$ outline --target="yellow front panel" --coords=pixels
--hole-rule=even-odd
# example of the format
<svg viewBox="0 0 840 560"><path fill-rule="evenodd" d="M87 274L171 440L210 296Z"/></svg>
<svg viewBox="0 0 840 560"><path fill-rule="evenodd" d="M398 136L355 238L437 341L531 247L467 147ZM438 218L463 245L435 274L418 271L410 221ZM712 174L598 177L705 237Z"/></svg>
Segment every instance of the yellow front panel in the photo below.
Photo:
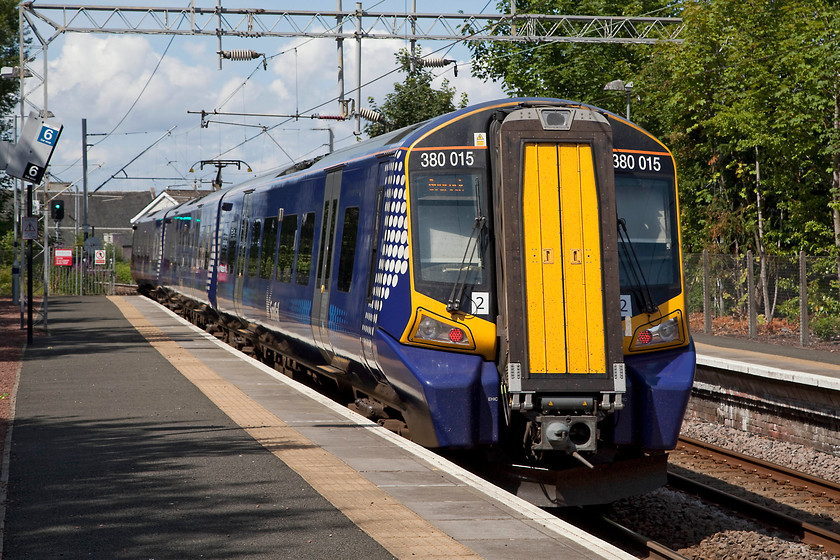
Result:
<svg viewBox="0 0 840 560"><path fill-rule="evenodd" d="M587 145L526 144L523 195L523 219L530 369L531 373L604 373L606 369L598 203L591 149Z"/></svg>
<svg viewBox="0 0 840 560"><path fill-rule="evenodd" d="M556 146L549 144L537 144L540 192L540 214L541 252L540 257L543 279L542 297L545 320L545 343L542 347L545 357L547 372L567 372L566 348L565 313L563 302L563 294L559 288L564 285L563 278L562 247L560 216L558 210L560 206L558 183L558 156Z"/></svg>
<svg viewBox="0 0 840 560"><path fill-rule="evenodd" d="M528 328L530 369L534 372L546 372L546 335L544 305L541 297L544 285L541 254L542 250L541 228L539 220L542 214L540 191L541 178L539 172L536 144L525 144L525 163L523 181L523 217L524 253L523 258L525 262ZM540 297L531 297L531 294L539 294Z"/></svg>
<svg viewBox="0 0 840 560"><path fill-rule="evenodd" d="M590 146L582 146L579 151L580 179L580 186L582 202L584 250L584 284L587 310L587 314L588 372L606 372L606 358L602 271L601 239L599 226L598 197Z"/></svg>

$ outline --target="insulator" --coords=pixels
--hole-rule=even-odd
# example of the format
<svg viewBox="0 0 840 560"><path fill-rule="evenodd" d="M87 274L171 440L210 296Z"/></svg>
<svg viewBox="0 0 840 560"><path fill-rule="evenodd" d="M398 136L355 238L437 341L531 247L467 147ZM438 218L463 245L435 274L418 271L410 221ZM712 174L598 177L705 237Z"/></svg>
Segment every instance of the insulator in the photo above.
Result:
<svg viewBox="0 0 840 560"><path fill-rule="evenodd" d="M359 116L360 116L366 120L377 123L378 122L384 122L384 117L379 113L370 109L364 108L360 108L358 111Z"/></svg>
<svg viewBox="0 0 840 560"><path fill-rule="evenodd" d="M237 61L246 61L256 59L265 55L262 53L258 53L252 50L236 49L237 50L225 51L221 51L221 56L226 59Z"/></svg>
<svg viewBox="0 0 840 560"><path fill-rule="evenodd" d="M419 58L420 65L426 67L444 67L450 64L456 63L456 61L451 59L437 58Z"/></svg>
<svg viewBox="0 0 840 560"><path fill-rule="evenodd" d="M341 115L318 115L317 118L323 120L329 120L344 121L345 117Z"/></svg>
<svg viewBox="0 0 840 560"><path fill-rule="evenodd" d="M414 59L420 66L425 67L444 67L450 64L453 64L454 75L457 77L458 71L457 61L452 59L448 59L432 57L433 58L416 58Z"/></svg>

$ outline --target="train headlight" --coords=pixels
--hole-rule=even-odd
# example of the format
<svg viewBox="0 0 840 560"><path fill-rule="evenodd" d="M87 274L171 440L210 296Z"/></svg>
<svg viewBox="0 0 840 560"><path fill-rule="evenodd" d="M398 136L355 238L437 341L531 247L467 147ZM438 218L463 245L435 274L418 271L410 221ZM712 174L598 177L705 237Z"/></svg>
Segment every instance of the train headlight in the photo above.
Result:
<svg viewBox="0 0 840 560"><path fill-rule="evenodd" d="M473 349L475 347L469 331L464 325L436 316L432 316L428 311L420 309L418 312L416 326L408 337L411 342L469 349Z"/></svg>
<svg viewBox="0 0 840 560"><path fill-rule="evenodd" d="M670 342L676 339L678 335L679 324L677 318L671 318L659 325L658 330L660 338L663 342Z"/></svg>
<svg viewBox="0 0 840 560"><path fill-rule="evenodd" d="M630 350L645 350L664 345L670 345L676 342L681 344L683 340L682 334L683 330L681 323L681 313L678 311L659 321L656 325L650 323L637 328Z"/></svg>

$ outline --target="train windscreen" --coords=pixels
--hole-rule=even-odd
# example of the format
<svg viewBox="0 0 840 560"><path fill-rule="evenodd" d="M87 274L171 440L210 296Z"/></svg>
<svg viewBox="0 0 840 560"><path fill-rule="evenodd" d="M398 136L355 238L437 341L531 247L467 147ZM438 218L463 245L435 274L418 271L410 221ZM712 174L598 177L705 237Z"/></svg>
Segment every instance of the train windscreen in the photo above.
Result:
<svg viewBox="0 0 840 560"><path fill-rule="evenodd" d="M415 262L419 281L450 284L465 276L467 284L484 284L486 271L483 263L482 230L483 223L477 225L477 218L482 217L480 201L481 184L479 174L466 173L437 173L415 174L412 178L415 223L420 225L416 230Z"/></svg>
<svg viewBox="0 0 840 560"><path fill-rule="evenodd" d="M615 173L616 203L619 220L623 220L621 228L626 228L626 235L620 239L620 277L622 292L641 288L639 283L646 283L657 303L661 303L680 294L680 271L675 192L673 178L646 176L642 174Z"/></svg>

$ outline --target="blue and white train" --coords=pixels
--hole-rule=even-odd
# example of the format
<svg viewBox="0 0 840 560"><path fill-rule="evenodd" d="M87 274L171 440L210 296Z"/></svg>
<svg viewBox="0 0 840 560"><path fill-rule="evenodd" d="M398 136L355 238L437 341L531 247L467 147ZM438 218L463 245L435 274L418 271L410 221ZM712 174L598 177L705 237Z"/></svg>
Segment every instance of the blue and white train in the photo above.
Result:
<svg viewBox="0 0 840 560"><path fill-rule="evenodd" d="M364 415L430 448L488 451L514 465L509 487L537 502L551 504L605 503L665 483L666 451L675 447L693 380L695 353L688 329L682 268L676 175L673 157L661 142L632 123L595 107L554 99L520 98L481 103L362 142L314 161L147 216L136 225L131 270L142 292L153 294L207 328L290 375L317 383Z"/></svg>

